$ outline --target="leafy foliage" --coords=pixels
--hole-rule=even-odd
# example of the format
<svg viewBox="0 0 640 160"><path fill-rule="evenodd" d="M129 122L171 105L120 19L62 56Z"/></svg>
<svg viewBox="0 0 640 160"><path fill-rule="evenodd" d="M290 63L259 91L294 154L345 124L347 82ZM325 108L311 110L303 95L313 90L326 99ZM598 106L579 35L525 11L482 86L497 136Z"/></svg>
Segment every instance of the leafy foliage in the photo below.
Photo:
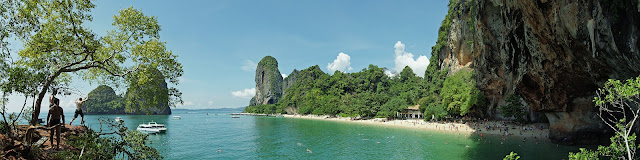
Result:
<svg viewBox="0 0 640 160"><path fill-rule="evenodd" d="M464 1L454 0L449 2L449 12L443 21L439 30L437 42L432 48L430 62L423 79L414 75L410 67L405 67L398 76L390 77L384 74L385 69L374 65L370 65L361 71L353 73L344 73L337 71L331 76L321 71L317 65L298 72L296 70L285 79L284 89L282 97L275 106L275 112L271 111L271 106L249 106L244 110L248 112L271 113L283 113L290 111L300 114L327 114L353 117L357 116L368 117L393 117L395 112L408 105L420 104L420 110L429 118L433 117L439 119L449 115L466 115L475 108L485 107L485 97L475 86L475 81L473 77L474 70L462 70L448 78L449 69L439 67L439 53L447 45L448 37L454 18L459 18L464 13L473 13L475 1L469 0ZM467 23L470 30L474 31L475 22L472 16Z"/></svg>
<svg viewBox="0 0 640 160"><path fill-rule="evenodd" d="M116 94L112 88L105 85L100 85L89 93L90 99L86 102L84 106L87 112L91 114L155 114L166 109L169 98L169 93L163 78L159 71L152 68L149 70L156 70L152 74L144 75L137 75L129 79L130 84L126 94L122 97ZM144 85L138 85L137 81L144 81L151 81L142 83Z"/></svg>
<svg viewBox="0 0 640 160"><path fill-rule="evenodd" d="M525 117L526 113L522 105L520 96L514 94L509 96L508 96L506 100L505 100L507 104L504 106L500 107L500 108L502 112L505 117L514 117L516 121L521 122L522 122L526 121Z"/></svg>
<svg viewBox="0 0 640 160"><path fill-rule="evenodd" d="M77 149L75 150L67 150L61 151L53 155L53 158L58 159L112 159L116 158L139 159L162 159L157 150L146 145L146 141L148 140L148 135L134 130L133 131L124 126L124 123L114 121L109 118L103 117L99 119L100 125L100 131L89 130L88 132L77 136L73 136L67 140L67 143ZM105 133L101 131L104 124L106 128L106 130L113 131Z"/></svg>
<svg viewBox="0 0 640 160"><path fill-rule="evenodd" d="M108 113L117 113L124 114L124 102L122 97L118 96L112 88L105 85L100 85L95 89L88 93L89 99L84 103L83 107L85 107L86 112L89 113L105 114Z"/></svg>
<svg viewBox="0 0 640 160"><path fill-rule="evenodd" d="M83 80L105 83L112 83L117 86L134 75L149 75L151 71L146 68L156 68L171 83L178 84L178 79L183 73L182 66L177 60L177 56L166 48L165 42L161 41L159 35L160 27L156 17L146 16L139 10L132 8L127 8L119 11L118 15L114 16L113 30L107 31L105 36L98 36L85 24L93 20L89 12L96 6L90 0L52 1L45 0L41 1L9 1L1 5L2 13L12 24L1 23L8 28L4 29L2 35L12 35L24 42L23 49L18 52L19 58L13 65L45 76L37 76L38 80L32 81L43 83L38 85L28 85L36 88L37 95L32 117L38 117L44 97L49 89L61 87L55 84L70 83L72 79L70 74L75 74ZM171 104L182 103L181 94L176 88L170 88ZM135 85L139 86L151 81L136 81L137 84L129 83L124 85ZM6 37L2 37L3 46L9 45L4 41ZM14 9L11 11L3 12L7 9ZM34 119L31 124L36 124ZM2 51L6 53L11 51Z"/></svg>
<svg viewBox="0 0 640 160"><path fill-rule="evenodd" d="M475 82L472 78L473 70L464 70L446 79L446 71L434 71L427 74L425 79L416 76L410 67L405 67L401 73L394 77L390 77L384 74L385 69L372 65L358 72L352 73L345 73L337 71L332 75L326 74L316 65L292 74L284 80L285 82L293 80L292 84L285 85L284 95L276 105L259 105L246 107L244 112L259 113L286 113L293 110L298 114L310 114L373 117L394 118L398 112L411 105L421 104L421 110L430 118L432 114L435 118L440 119L450 114L464 115L473 107L480 107L484 105L484 97L475 86ZM449 99L448 103L458 103L461 107L450 110L446 108L440 91L445 89L451 94L445 94ZM424 83L429 79L436 83ZM444 82L448 82L446 87L441 87ZM449 97L457 97L455 100Z"/></svg>
<svg viewBox="0 0 640 160"><path fill-rule="evenodd" d="M485 103L484 96L480 92L475 86L475 81L472 70L463 69L457 72L453 76L447 77L443 85L440 95L442 98L442 105L449 113L464 116L470 111L472 107L484 107Z"/></svg>
<svg viewBox="0 0 640 160"><path fill-rule="evenodd" d="M633 128L637 126L636 122L640 116L640 101L640 76L638 77L629 79L624 83L619 80L615 80L611 79L606 82L603 88L598 89L596 93L597 95L594 99L595 104L599 109L599 116L603 122L609 126L614 131L615 135L610 138L611 144L608 146L598 146L598 149L594 151L583 149L577 153L570 153L569 158L572 159L596 159L603 157L614 159L627 159L625 160L637 159L636 151L638 147L636 143L637 136L636 135L637 129Z"/></svg>
<svg viewBox="0 0 640 160"><path fill-rule="evenodd" d="M125 96L124 95L125 111L127 113L131 113L142 114L140 113L153 114L158 110L163 111L167 106L169 101L170 91L168 88L163 76L157 69L153 68L143 68L146 70L146 74L132 74L128 79L129 83L129 87Z"/></svg>
<svg viewBox="0 0 640 160"><path fill-rule="evenodd" d="M508 155L504 157L506 158L503 158L503 160L516 160L520 159L520 155L519 157L518 154L514 152L512 152Z"/></svg>

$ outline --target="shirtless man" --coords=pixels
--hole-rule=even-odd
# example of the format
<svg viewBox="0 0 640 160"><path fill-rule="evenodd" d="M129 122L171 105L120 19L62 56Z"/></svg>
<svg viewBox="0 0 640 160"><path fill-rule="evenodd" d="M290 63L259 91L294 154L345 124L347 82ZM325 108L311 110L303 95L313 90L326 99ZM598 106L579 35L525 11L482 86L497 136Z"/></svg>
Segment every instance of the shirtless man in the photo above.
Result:
<svg viewBox="0 0 640 160"><path fill-rule="evenodd" d="M54 105L54 99L58 99L55 97L57 94L57 89L53 89L53 93L50 95L49 100L50 107Z"/></svg>
<svg viewBox="0 0 640 160"><path fill-rule="evenodd" d="M87 96L84 101L81 97L80 99L75 102L77 109L75 110L74 117L70 122L70 126L71 124L77 117L79 114L81 117L81 124L84 124L84 115L82 111L82 107L83 103L87 101L90 98Z"/></svg>
<svg viewBox="0 0 640 160"><path fill-rule="evenodd" d="M53 98L53 106L50 107L47 117L47 126L51 127L56 126L51 129L50 134L51 147L53 147L54 134L56 134L57 138L57 143L56 147L58 150L60 142L61 138L61 128L59 124L62 118L62 125L64 125L65 119L63 112L63 110L59 105L59 99L55 98L54 100Z"/></svg>

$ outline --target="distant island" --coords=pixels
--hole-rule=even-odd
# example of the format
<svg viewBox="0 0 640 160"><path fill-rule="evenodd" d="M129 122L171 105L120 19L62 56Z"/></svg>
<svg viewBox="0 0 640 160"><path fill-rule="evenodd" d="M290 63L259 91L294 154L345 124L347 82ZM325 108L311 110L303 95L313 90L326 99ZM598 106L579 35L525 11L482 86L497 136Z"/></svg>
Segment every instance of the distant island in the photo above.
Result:
<svg viewBox="0 0 640 160"><path fill-rule="evenodd" d="M143 115L147 114L156 115L168 115L172 113L169 104L167 84L158 70L155 70L151 85L159 85L164 86L158 88L164 88L157 91L147 89L153 87L137 86L133 85L128 88L126 94L123 96L117 95L111 87L104 85L99 86L88 94L89 98L83 105L82 109L85 114L126 114ZM143 97L142 95L152 95Z"/></svg>

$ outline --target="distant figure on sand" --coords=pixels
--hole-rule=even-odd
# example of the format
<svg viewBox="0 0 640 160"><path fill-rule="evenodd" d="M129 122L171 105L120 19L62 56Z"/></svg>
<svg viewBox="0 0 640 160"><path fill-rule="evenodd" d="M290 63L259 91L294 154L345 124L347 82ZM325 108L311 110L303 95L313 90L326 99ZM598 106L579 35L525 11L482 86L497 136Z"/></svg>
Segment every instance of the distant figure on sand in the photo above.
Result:
<svg viewBox="0 0 640 160"><path fill-rule="evenodd" d="M61 133L61 128L59 124L62 118L62 125L64 125L64 117L63 110L59 105L59 99L55 98L54 100L53 98L53 104L50 108L47 117L47 126L51 127L56 126L51 129L50 134L51 147L53 147L54 134L56 134L57 138L57 142L56 146L57 150L59 148Z"/></svg>
<svg viewBox="0 0 640 160"><path fill-rule="evenodd" d="M80 98L75 102L77 109L75 110L74 117L71 121L70 124L71 125L72 123L77 117L79 114L81 117L81 124L84 124L84 115L82 111L82 107L83 103L87 101L90 98L87 96L84 101L82 98Z"/></svg>

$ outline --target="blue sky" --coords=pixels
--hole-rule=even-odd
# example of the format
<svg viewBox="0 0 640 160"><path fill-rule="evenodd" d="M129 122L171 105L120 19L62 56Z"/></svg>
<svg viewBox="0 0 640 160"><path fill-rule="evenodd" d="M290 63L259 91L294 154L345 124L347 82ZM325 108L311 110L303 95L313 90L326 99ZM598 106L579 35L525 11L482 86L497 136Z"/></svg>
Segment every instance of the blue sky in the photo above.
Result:
<svg viewBox="0 0 640 160"><path fill-rule="evenodd" d="M335 70L350 72L357 72L371 64L388 68L391 72L396 68L401 68L408 65L415 69L426 67L424 60L428 58L437 38L437 31L447 12L448 1L401 0L397 1L383 0L337 0L309 1L291 0L253 1L245 0L223 1L107 1L95 1L96 7L92 12L94 20L86 25L99 35L103 35L111 28L112 18L118 10L132 6L143 11L147 15L156 16L162 28L161 40L166 41L168 49L179 56L178 60L183 64L185 72L177 88L182 91L185 104L177 107L187 109L241 107L248 105L251 89L255 87L254 77L256 64L263 56L270 55L278 59L280 72L287 75L295 69L301 70L317 64L326 72L331 73ZM74 81L74 86L85 95L98 85L79 81ZM80 95L62 97L64 109L73 109L72 101ZM9 111L17 111L23 99L12 96Z"/></svg>

